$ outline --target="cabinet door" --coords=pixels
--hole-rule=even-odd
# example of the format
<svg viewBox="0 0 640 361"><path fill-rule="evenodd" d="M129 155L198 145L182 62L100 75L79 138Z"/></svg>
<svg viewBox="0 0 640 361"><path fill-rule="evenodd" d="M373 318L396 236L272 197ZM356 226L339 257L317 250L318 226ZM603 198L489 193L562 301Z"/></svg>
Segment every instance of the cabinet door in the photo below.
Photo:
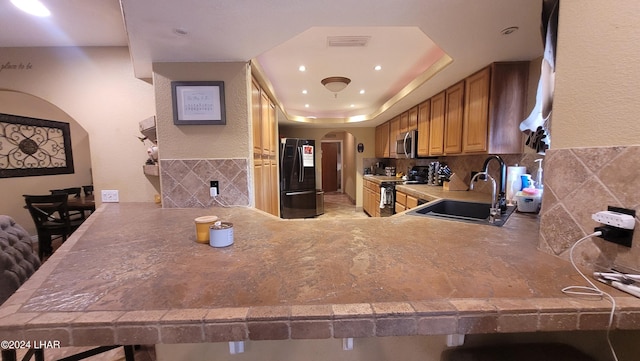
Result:
<svg viewBox="0 0 640 361"><path fill-rule="evenodd" d="M404 133L408 131L409 117L409 113L407 112L405 112L400 115L400 120L399 133Z"/></svg>
<svg viewBox="0 0 640 361"><path fill-rule="evenodd" d="M419 108L419 107L420 106L415 106L408 111L408 122L407 131L413 130L417 130Z"/></svg>
<svg viewBox="0 0 640 361"><path fill-rule="evenodd" d="M257 209L264 210L264 204L262 190L262 184L264 183L263 172L263 165L261 159L254 159L254 182L255 187L254 188L255 206Z"/></svg>
<svg viewBox="0 0 640 361"><path fill-rule="evenodd" d="M263 92L261 92L261 129L262 149L263 155L268 155L270 151L271 142L269 141L271 132L268 122L270 109L269 105L270 101L267 95Z"/></svg>
<svg viewBox="0 0 640 361"><path fill-rule="evenodd" d="M487 144L489 123L489 100L490 78L490 66L465 79L464 123L463 128L463 152L467 153L472 152L486 152L488 148Z"/></svg>
<svg viewBox="0 0 640 361"><path fill-rule="evenodd" d="M431 112L429 130L429 156L440 155L444 154L444 140L445 118L445 92L442 92L431 98Z"/></svg>
<svg viewBox="0 0 640 361"><path fill-rule="evenodd" d="M428 100L418 105L418 110L417 126L418 134L418 147L417 151L419 156L429 156L429 120L430 114L431 102L432 101Z"/></svg>
<svg viewBox="0 0 640 361"><path fill-rule="evenodd" d="M417 207L418 200L417 198L410 195L407 195L406 200L406 209L411 209Z"/></svg>
<svg viewBox="0 0 640 361"><path fill-rule="evenodd" d="M386 122L376 127L376 137L375 154L377 158L389 158L389 137L390 123Z"/></svg>
<svg viewBox="0 0 640 361"><path fill-rule="evenodd" d="M389 150L390 148L389 156L392 158L396 158L397 153L396 152L396 139L400 132L400 116L397 116L390 121L389 144L390 145Z"/></svg>
<svg viewBox="0 0 640 361"><path fill-rule="evenodd" d="M464 81L462 81L446 90L446 98L445 105L446 109L445 114L444 150L445 154L458 154L462 152L463 109L464 105Z"/></svg>
<svg viewBox="0 0 640 361"><path fill-rule="evenodd" d="M255 84L257 83L252 82L252 94L251 92L252 110L251 115L252 119L252 123L253 145L254 153L260 154L262 153L261 130L261 101L260 88Z"/></svg>
<svg viewBox="0 0 640 361"><path fill-rule="evenodd" d="M396 191L396 200L395 198L396 204L401 204L399 205L405 206L406 204L407 195L406 194L402 192Z"/></svg>

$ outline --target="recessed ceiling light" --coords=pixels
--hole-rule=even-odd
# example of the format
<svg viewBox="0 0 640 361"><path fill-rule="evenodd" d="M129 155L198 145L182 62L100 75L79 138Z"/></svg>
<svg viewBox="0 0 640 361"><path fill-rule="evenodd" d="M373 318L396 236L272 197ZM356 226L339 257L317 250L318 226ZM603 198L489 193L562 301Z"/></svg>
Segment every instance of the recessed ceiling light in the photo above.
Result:
<svg viewBox="0 0 640 361"><path fill-rule="evenodd" d="M309 108L310 105L308 104L303 105L306 107L304 108Z"/></svg>
<svg viewBox="0 0 640 361"><path fill-rule="evenodd" d="M519 27L515 26L511 26L513 27L508 27L504 29L503 29L499 32L503 35L509 35L519 30Z"/></svg>
<svg viewBox="0 0 640 361"><path fill-rule="evenodd" d="M306 89L304 90L302 90L302 94L307 94L308 92Z"/></svg>
<svg viewBox="0 0 640 361"><path fill-rule="evenodd" d="M350 107L353 108L356 106L353 104L351 104Z"/></svg>
<svg viewBox="0 0 640 361"><path fill-rule="evenodd" d="M374 70L378 71L382 69L383 68L379 65L376 65L374 68Z"/></svg>
<svg viewBox="0 0 640 361"><path fill-rule="evenodd" d="M359 94L360 93L361 94L365 94L365 90L364 89L360 90Z"/></svg>
<svg viewBox="0 0 640 361"><path fill-rule="evenodd" d="M185 36L188 35L188 31L186 29L182 28L174 28L173 31L176 34L181 36Z"/></svg>
<svg viewBox="0 0 640 361"><path fill-rule="evenodd" d="M40 17L47 17L51 15L50 11L46 8L47 7L38 0L11 0L12 4L17 7L21 10L32 15Z"/></svg>
<svg viewBox="0 0 640 361"><path fill-rule="evenodd" d="M306 67L304 65L300 65L298 69L298 70L302 72L306 71Z"/></svg>

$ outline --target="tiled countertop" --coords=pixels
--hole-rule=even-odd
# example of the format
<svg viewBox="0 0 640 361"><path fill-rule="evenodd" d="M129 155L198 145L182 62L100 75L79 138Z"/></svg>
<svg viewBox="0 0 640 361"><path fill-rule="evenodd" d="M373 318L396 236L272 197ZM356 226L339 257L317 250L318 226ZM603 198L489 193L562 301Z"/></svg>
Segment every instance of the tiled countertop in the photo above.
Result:
<svg viewBox="0 0 640 361"><path fill-rule="evenodd" d="M162 209L151 203L103 204L15 295L0 308L0 339L23 340L58 340L64 345L145 344L280 339L309 339L382 336L583 330L606 329L610 304L603 300L585 300L563 295L562 287L583 283L568 262L535 249L539 225L534 217L515 213L502 228L405 215L373 219L282 220L250 208ZM219 249L195 242L194 217L214 214L234 224L235 244ZM618 301L614 328L640 330L640 300L608 288Z"/></svg>

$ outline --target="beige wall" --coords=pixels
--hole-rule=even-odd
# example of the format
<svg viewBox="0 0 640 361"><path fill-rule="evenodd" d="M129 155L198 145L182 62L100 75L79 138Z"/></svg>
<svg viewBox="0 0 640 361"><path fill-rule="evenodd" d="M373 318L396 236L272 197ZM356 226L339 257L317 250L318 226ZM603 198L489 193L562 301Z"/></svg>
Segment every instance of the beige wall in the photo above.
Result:
<svg viewBox="0 0 640 361"><path fill-rule="evenodd" d="M556 66L556 77L551 130L551 145L553 149L562 148L616 145L635 145L640 143L640 122L638 118L640 107L640 71L638 67L640 56L640 26L638 26L638 14L640 14L640 1L569 0L560 2L557 61Z"/></svg>
<svg viewBox="0 0 640 361"><path fill-rule="evenodd" d="M0 113L17 115L34 118L58 121L69 123L72 146L74 169L74 174L4 178L0 179L0 214L8 215L12 217L32 235L36 234L34 224L28 212L24 207L24 201L23 194L48 194L51 189L64 188L91 184L91 164L88 134L77 122L55 106L43 100L27 94L17 92L0 90Z"/></svg>
<svg viewBox="0 0 640 361"><path fill-rule="evenodd" d="M219 158L248 158L251 151L249 95L250 76L248 63L154 63L153 68L154 74L155 100L158 132L159 154L160 159ZM226 112L226 125L183 125L177 126L173 124L173 113L171 93L171 81L224 81Z"/></svg>
<svg viewBox="0 0 640 361"><path fill-rule="evenodd" d="M140 136L138 122L155 114L153 99L153 89L151 85L134 77L127 47L104 47L100 48L3 48L0 54L0 63L24 64L25 68L13 70L1 70L0 75L0 89L19 92L31 95L59 108L60 114L65 114L87 132L90 143L91 162L93 181L96 189L119 189L121 201L153 201L155 194L159 192L159 180L142 175L142 166L147 159L146 148L135 136ZM29 177L22 180L26 182L44 182L46 177ZM0 188L5 189L4 185L12 182L6 179L0 179ZM0 107L6 107L5 102L0 102ZM85 173L82 177L88 178Z"/></svg>

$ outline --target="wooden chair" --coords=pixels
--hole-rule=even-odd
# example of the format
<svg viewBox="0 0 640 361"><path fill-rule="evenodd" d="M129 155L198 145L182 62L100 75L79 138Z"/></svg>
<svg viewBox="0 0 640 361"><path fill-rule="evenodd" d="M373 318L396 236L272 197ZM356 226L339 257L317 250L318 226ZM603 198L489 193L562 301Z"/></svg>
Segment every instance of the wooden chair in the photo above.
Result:
<svg viewBox="0 0 640 361"><path fill-rule="evenodd" d="M56 189L50 190L51 194L65 194L69 196L73 196L73 198L81 198L81 187L70 187L72 188ZM71 219L86 219L86 215L84 211L80 210L71 210L70 208L69 213Z"/></svg>
<svg viewBox="0 0 640 361"><path fill-rule="evenodd" d="M30 213L34 221L37 230L39 247L38 252L41 261L45 255L52 255L52 241L57 238L61 237L63 242L80 226L84 219L80 218L73 220L70 216L67 203L68 199L68 194L53 194L51 195L24 195L26 206Z"/></svg>
<svg viewBox="0 0 640 361"><path fill-rule="evenodd" d="M31 244L31 238L27 231L8 216L0 214L0 305L10 298L13 293L41 266L41 261L34 253ZM60 359L67 361L81 360L121 346L114 345L98 347ZM25 361L33 359L36 361L45 361L44 349L30 348L20 360ZM4 349L0 352L2 361L17 361L17 353L15 349ZM125 361L134 361L134 346L128 345L124 346Z"/></svg>

